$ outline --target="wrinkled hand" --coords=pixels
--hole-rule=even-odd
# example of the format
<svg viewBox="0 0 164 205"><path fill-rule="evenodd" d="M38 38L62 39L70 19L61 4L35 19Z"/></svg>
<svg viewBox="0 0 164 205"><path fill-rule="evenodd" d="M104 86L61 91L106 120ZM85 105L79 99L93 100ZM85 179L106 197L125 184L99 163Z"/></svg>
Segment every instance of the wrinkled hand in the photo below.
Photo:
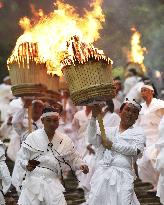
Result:
<svg viewBox="0 0 164 205"><path fill-rule="evenodd" d="M101 110L102 110L100 106L101 105L95 104L97 105L93 105L92 110L92 115L95 119L98 115L99 114L101 114Z"/></svg>
<svg viewBox="0 0 164 205"><path fill-rule="evenodd" d="M87 149L89 152L89 154L95 154L95 150L93 149L91 144L90 143L87 147Z"/></svg>
<svg viewBox="0 0 164 205"><path fill-rule="evenodd" d="M33 165L32 166L29 162L28 165L26 167L27 170L31 172L32 171L37 167Z"/></svg>
<svg viewBox="0 0 164 205"><path fill-rule="evenodd" d="M83 173L86 174L89 172L89 169L87 165L81 165L80 167L80 171L81 169Z"/></svg>
<svg viewBox="0 0 164 205"><path fill-rule="evenodd" d="M107 139L105 142L102 142L103 147L107 149L111 149L111 148L113 144L113 142Z"/></svg>
<svg viewBox="0 0 164 205"><path fill-rule="evenodd" d="M41 163L40 162L36 160L30 160L29 159L28 164L26 167L28 171L33 171L36 167L37 166Z"/></svg>

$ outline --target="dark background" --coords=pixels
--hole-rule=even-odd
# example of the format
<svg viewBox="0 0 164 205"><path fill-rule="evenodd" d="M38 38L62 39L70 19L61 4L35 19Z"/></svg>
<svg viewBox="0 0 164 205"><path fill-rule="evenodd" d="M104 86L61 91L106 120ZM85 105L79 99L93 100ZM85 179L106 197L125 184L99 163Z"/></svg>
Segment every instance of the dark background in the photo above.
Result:
<svg viewBox="0 0 164 205"><path fill-rule="evenodd" d="M107 55L109 55L114 62L114 67L125 66L126 62L126 55L124 51L128 48L130 48L130 44L131 32L130 28L135 25L136 27L142 35L142 45L147 48L148 52L145 57L145 61L144 62L146 66L152 69L156 69L161 70L164 68L164 59L163 61L164 48L164 0L104 0L103 4L103 8L106 18L103 28L101 32L101 38L94 44L104 50ZM32 14L30 4L34 5L36 9L42 8L45 13L52 12L54 8L53 4L54 0L0 0L0 82L7 73L6 60L10 55L15 45L17 39L23 32L18 24L20 18L24 16L32 17ZM66 3L69 3L75 6L82 16L82 8L88 8L89 0L65 0Z"/></svg>

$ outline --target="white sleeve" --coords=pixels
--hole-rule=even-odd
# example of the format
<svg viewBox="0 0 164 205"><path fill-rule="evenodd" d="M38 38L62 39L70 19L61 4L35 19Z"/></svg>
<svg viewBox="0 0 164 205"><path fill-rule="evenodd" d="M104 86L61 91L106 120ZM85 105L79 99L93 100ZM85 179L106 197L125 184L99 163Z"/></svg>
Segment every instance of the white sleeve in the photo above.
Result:
<svg viewBox="0 0 164 205"><path fill-rule="evenodd" d="M21 154L19 161L21 167L25 170L26 170L26 167L28 164L29 159L30 161L31 151L25 147L22 146L20 150Z"/></svg>
<svg viewBox="0 0 164 205"><path fill-rule="evenodd" d="M74 145L72 141L70 140L71 141L67 142L67 148L66 146L65 151L66 149L70 150L63 156L64 161L71 165L71 168L74 170L79 170L81 165L82 165L86 164L83 162L82 158L79 153L74 147Z"/></svg>
<svg viewBox="0 0 164 205"><path fill-rule="evenodd" d="M88 142L96 147L99 147L101 144L101 138L100 134L97 134L97 132L96 119L92 117L89 122L86 133L87 133Z"/></svg>
<svg viewBox="0 0 164 205"><path fill-rule="evenodd" d="M136 136L134 140L134 143L130 145L131 144L124 144L117 142L116 143L114 142L111 149L115 151L125 155L129 155L134 156L141 157L144 150L145 142L145 137L141 134L140 134Z"/></svg>
<svg viewBox="0 0 164 205"><path fill-rule="evenodd" d="M7 166L5 162L5 151L2 144L0 146L0 178L2 181L2 186L3 190L2 190L4 194L6 194L10 187L11 183L11 179L9 171Z"/></svg>
<svg viewBox="0 0 164 205"><path fill-rule="evenodd" d="M136 156L137 154L137 146L135 145L124 145L120 143L116 142L118 143L113 143L111 150L112 148L112 150L120 153L126 155Z"/></svg>
<svg viewBox="0 0 164 205"><path fill-rule="evenodd" d="M26 113L26 109L25 108L21 108L13 117L12 122L12 124L15 130L20 137L22 134L23 133L27 130L26 129L23 124L23 120L25 116Z"/></svg>

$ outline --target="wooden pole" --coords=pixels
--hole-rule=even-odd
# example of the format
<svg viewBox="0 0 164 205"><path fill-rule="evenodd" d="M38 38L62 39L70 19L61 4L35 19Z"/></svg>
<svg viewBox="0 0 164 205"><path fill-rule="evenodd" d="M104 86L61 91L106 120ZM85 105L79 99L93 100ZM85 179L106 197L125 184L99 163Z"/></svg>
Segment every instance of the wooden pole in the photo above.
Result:
<svg viewBox="0 0 164 205"><path fill-rule="evenodd" d="M28 119L29 133L33 132L32 131L32 106L31 104L28 108Z"/></svg>
<svg viewBox="0 0 164 205"><path fill-rule="evenodd" d="M98 114L97 118L99 125L101 133L102 143L104 145L106 145L107 141L105 130L103 122L103 118L102 118L101 114Z"/></svg>

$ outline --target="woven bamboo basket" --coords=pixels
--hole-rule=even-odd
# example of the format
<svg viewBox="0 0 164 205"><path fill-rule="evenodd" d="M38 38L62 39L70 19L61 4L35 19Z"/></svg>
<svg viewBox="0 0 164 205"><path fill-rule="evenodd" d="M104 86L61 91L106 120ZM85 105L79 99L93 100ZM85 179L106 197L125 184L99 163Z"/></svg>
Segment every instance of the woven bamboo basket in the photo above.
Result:
<svg viewBox="0 0 164 205"><path fill-rule="evenodd" d="M10 75L12 85L12 89L13 95L18 97L23 96L37 96L44 95L42 94L46 91L46 87L44 84L47 70L45 66L45 64L37 64L33 61L30 61L29 64L25 63L20 63L20 65L17 64L19 63L14 62L14 63L10 65L9 73Z"/></svg>
<svg viewBox="0 0 164 205"><path fill-rule="evenodd" d="M75 67L74 65L68 66L63 67L63 72L66 79L68 83L69 88L71 97L75 105L85 105L100 102L98 101L107 100L113 98L115 95L115 88L113 84L112 83L112 75L111 73L112 69L111 65L107 64L107 62L102 60L95 62L97 61L91 61L91 60L84 64L77 64Z"/></svg>
<svg viewBox="0 0 164 205"><path fill-rule="evenodd" d="M51 104L51 102L56 102L60 100L59 85L59 77L56 75L47 74L45 77L45 81L44 84L46 84L47 88L47 90L44 96L43 97L45 100Z"/></svg>

